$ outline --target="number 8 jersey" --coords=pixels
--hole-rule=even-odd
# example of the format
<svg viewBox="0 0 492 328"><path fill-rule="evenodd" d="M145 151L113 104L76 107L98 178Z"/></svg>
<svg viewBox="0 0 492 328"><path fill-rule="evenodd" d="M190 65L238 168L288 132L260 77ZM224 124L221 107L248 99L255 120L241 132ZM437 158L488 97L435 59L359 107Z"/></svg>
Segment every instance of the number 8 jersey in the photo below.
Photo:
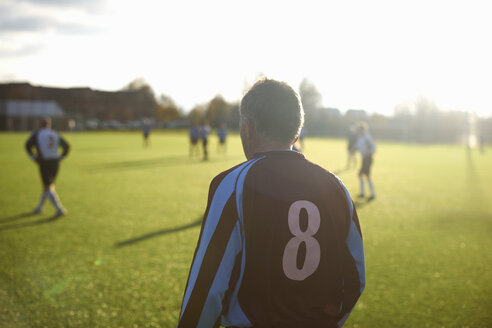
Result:
<svg viewBox="0 0 492 328"><path fill-rule="evenodd" d="M308 161L302 154L292 151L274 151L258 154L252 159L217 176L211 183L207 207L185 292L178 327L255 327L341 327L363 291L365 283L365 268L362 238L356 210L348 192L342 183L335 175Z"/></svg>

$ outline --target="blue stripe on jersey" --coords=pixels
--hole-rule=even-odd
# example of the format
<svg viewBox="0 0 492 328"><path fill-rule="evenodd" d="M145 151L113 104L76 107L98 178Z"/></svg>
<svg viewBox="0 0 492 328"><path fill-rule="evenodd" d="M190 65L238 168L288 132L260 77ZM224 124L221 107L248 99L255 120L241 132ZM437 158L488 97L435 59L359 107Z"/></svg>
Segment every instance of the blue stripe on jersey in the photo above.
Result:
<svg viewBox="0 0 492 328"><path fill-rule="evenodd" d="M241 252L242 246L242 240L239 223L237 222L229 240L223 257L211 286L199 321L196 327L213 327L222 310L222 301L229 286L229 281L234 265L235 259L238 253Z"/></svg>
<svg viewBox="0 0 492 328"><path fill-rule="evenodd" d="M355 224L354 217L354 205L347 189L339 178L340 183L344 190L348 200L350 209L350 229L345 242L355 262L356 267L359 274L360 284L360 292L362 293L366 284L366 272L364 256L364 246L362 243L362 237L359 232L359 230Z"/></svg>
<svg viewBox="0 0 492 328"><path fill-rule="evenodd" d="M359 275L360 283L360 292L362 292L365 286L365 263L363 245L362 238L353 219L354 208L353 207L353 203L349 193L347 189L339 178L340 183L344 190L348 200L350 211L350 216L351 222L348 235L346 240L346 244L356 264L356 267Z"/></svg>
<svg viewBox="0 0 492 328"><path fill-rule="evenodd" d="M356 263L357 270L359 274L361 284L361 288L360 292L362 293L365 285L365 264L363 246L362 238L359 232L353 219L353 215L354 211L353 203L350 195L347 189L339 178L337 177L340 183L343 188L348 200L350 212L350 216L351 222L350 229L347 238L346 243L350 251L350 252Z"/></svg>
<svg viewBox="0 0 492 328"><path fill-rule="evenodd" d="M346 244L352 257L353 257L358 272L360 283L360 293L362 293L364 289L366 281L365 276L365 263L363 245L362 238L353 219L354 209L352 200L350 195L347 189L339 178L337 177L346 195L349 204L350 214L350 219L351 221L348 235L346 240ZM341 328L351 313L349 310L346 314L338 323Z"/></svg>
<svg viewBox="0 0 492 328"><path fill-rule="evenodd" d="M344 324L348 318L352 311L348 311L341 320L338 321L338 327L343 327Z"/></svg>
<svg viewBox="0 0 492 328"><path fill-rule="evenodd" d="M206 224L204 225L202 235L190 273L187 289L184 296L182 310L179 318L181 318L188 303L191 293L194 288L201 265L210 241L220 218L224 207L234 190L238 174L240 173L243 168L247 166L249 162L246 162L231 172L225 177L223 179L216 190L212 200L206 220Z"/></svg>
<svg viewBox="0 0 492 328"><path fill-rule="evenodd" d="M348 202L350 214L351 221L353 218L353 211L354 213L353 203L350 195L347 189L341 180L335 175L334 175L337 179L342 187L346 195Z"/></svg>
<svg viewBox="0 0 492 328"><path fill-rule="evenodd" d="M229 301L229 312L223 315L222 320L223 325L228 326L238 326L247 327L252 325L247 317L241 308L237 297L240 285L243 277L246 257L245 243L243 213L243 189L246 176L249 170L256 162L264 157L253 160L250 163L239 175L236 185L236 202L239 220L239 227L241 228L242 248L243 249L241 261L241 268L240 275Z"/></svg>
<svg viewBox="0 0 492 328"><path fill-rule="evenodd" d="M360 294L364 290L365 284L365 263L363 245L361 236L354 221L351 219L351 224L348 236L347 237L346 243L351 254L356 264L356 267L359 275L360 283Z"/></svg>

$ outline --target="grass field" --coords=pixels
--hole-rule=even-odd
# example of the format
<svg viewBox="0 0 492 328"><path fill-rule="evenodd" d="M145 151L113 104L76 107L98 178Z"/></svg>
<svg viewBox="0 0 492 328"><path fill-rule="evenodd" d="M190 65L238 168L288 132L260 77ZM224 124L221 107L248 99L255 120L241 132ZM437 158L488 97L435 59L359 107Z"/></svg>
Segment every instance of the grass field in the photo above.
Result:
<svg viewBox="0 0 492 328"><path fill-rule="evenodd" d="M0 134L0 327L172 327L176 325L181 300L204 209L210 180L218 173L244 160L238 136L231 136L227 155L216 154L216 137L212 138L210 145L211 159L207 162L188 158L188 141L185 133L153 132L151 148L143 148L140 133L119 132L115 133L73 133L64 135L72 146L72 152L63 163L57 182L57 190L69 214L61 219L51 220L54 210L50 203L45 204L45 214L28 216L39 200L41 188L36 166L29 160L22 148L28 134ZM492 327L492 149L488 148L483 156L475 150L468 154L461 146L437 145L428 146L379 143L374 166L374 179L378 198L370 203L357 201L366 254L367 287L345 327ZM345 140L306 139L305 149L307 158L338 174L354 197L359 192L355 170L345 170Z"/></svg>

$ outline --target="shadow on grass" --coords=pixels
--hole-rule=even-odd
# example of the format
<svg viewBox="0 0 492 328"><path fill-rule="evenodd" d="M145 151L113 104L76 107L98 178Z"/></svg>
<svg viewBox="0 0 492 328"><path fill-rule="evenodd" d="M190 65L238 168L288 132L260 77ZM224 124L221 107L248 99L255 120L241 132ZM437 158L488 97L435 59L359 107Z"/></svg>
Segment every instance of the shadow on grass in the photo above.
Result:
<svg viewBox="0 0 492 328"><path fill-rule="evenodd" d="M363 198L359 198L355 200L354 199L354 204L356 209L358 210L367 205L374 202L376 200L371 200Z"/></svg>
<svg viewBox="0 0 492 328"><path fill-rule="evenodd" d="M153 232L137 237L127 240L119 242L114 245L114 247L119 248L124 246L128 246L134 244L138 242L144 241L151 238L168 234L189 229L198 226L200 226L202 222L202 217L200 217L200 218L188 224L181 226L173 228L165 229Z"/></svg>
<svg viewBox="0 0 492 328"><path fill-rule="evenodd" d="M102 171L113 171L133 169L141 169L157 167L166 167L177 166L192 165L209 162L221 162L230 160L235 158L229 158L227 157L223 158L219 157L210 159L205 161L201 158L192 158L186 155L186 156L161 157L157 158L136 160L107 163L94 165L87 168L88 170L93 172Z"/></svg>
<svg viewBox="0 0 492 328"><path fill-rule="evenodd" d="M23 213L11 216L10 217L0 218L0 224L19 220L25 218L33 216L37 214L32 211L24 213Z"/></svg>
<svg viewBox="0 0 492 328"><path fill-rule="evenodd" d="M62 217L56 214L52 216L47 218L32 221L19 223L3 225L0 225L0 231L6 230L15 229L40 225L53 222ZM23 214L22 214L15 216L9 218L1 219L0 223L10 222L16 220L32 216L33 215L31 212L28 216L27 213ZM8 221L4 220L6 219L10 219Z"/></svg>

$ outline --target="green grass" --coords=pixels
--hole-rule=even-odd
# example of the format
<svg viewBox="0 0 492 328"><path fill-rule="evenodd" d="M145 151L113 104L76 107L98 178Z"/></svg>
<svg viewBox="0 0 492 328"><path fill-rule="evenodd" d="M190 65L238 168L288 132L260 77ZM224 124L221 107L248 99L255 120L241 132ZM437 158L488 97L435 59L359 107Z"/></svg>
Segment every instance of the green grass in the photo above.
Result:
<svg viewBox="0 0 492 328"><path fill-rule="evenodd" d="M209 181L218 173L244 160L238 136L231 136L227 155L215 153L216 137L212 138L210 146L211 160L207 162L188 158L188 141L185 133L153 132L151 148L143 148L140 133L73 133L64 135L72 146L72 152L62 164L56 188L69 214L58 220L45 222L55 211L48 202L43 215L18 217L36 207L42 189L36 166L29 160L22 148L28 134L0 134L0 327L172 327L176 324L189 267L199 231L199 221L205 208ZM356 201L365 243L367 279L366 289L345 327L491 327L492 320L492 148L482 155L475 150L468 155L462 147L446 145L430 146L379 143L373 173L378 198L372 203ZM346 157L344 140L306 139L305 152L309 159L338 174L354 197L359 192L356 170L344 170Z"/></svg>

